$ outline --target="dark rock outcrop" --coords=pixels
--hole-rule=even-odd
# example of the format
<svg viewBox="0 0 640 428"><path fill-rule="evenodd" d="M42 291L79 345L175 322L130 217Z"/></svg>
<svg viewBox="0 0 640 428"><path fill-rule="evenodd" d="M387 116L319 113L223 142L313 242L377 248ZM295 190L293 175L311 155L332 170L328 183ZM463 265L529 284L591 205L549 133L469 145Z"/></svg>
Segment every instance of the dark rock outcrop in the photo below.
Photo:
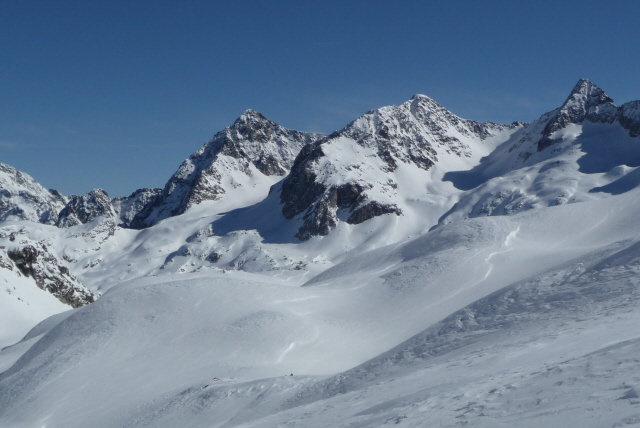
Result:
<svg viewBox="0 0 640 428"><path fill-rule="evenodd" d="M640 137L640 100L636 101L633 101L622 105L618 110L616 118L623 127L628 130L630 136L635 138L636 137Z"/></svg>
<svg viewBox="0 0 640 428"><path fill-rule="evenodd" d="M55 224L59 227L71 227L79 224L83 224L102 216L111 219L115 218L116 214L111 203L111 199L105 191L101 189L94 189L89 194L83 195L76 195L70 196L69 201L59 214L58 222Z"/></svg>
<svg viewBox="0 0 640 428"><path fill-rule="evenodd" d="M155 204L162 193L162 189L154 188L155 189L145 188L134 191L129 197L120 197L112 199L112 205L120 222L119 226L127 228L130 227L131 223L137 215Z"/></svg>
<svg viewBox="0 0 640 428"><path fill-rule="evenodd" d="M586 79L581 79L575 86L566 100L547 123L542 133L542 137L537 144L537 150L541 151L563 140L553 136L555 132L565 128L570 124L579 124L585 121L596 123L612 123L617 120L625 129L629 130L629 134L633 137L640 135L640 118L638 101L629 103L619 108L614 104L612 99L600 88Z"/></svg>
<svg viewBox="0 0 640 428"><path fill-rule="evenodd" d="M52 254L48 252L45 246L39 244L37 249L35 245L26 245L22 247L14 248L7 252L8 257L15 265L22 275L32 278L39 288L49 292L62 302L76 308L91 303L95 301L95 296L83 286L78 281L69 271L67 267L63 266Z"/></svg>

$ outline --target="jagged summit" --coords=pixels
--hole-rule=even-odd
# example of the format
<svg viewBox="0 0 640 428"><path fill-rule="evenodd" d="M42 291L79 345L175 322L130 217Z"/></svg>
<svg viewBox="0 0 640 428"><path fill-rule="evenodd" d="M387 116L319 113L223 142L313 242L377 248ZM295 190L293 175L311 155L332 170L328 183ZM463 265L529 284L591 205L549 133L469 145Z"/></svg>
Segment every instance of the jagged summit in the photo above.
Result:
<svg viewBox="0 0 640 428"><path fill-rule="evenodd" d="M543 115L537 120L525 126L508 141L485 158L479 165L468 171L458 171L445 175L445 180L451 180L458 189L468 191L441 221L446 223L470 217L511 214L539 207L586 201L596 197L595 193L607 191L622 193L638 185L637 174L628 174L631 169L640 165L640 101L633 101L617 107L612 99L599 87L586 79L580 79L561 106L557 109Z"/></svg>
<svg viewBox="0 0 640 428"><path fill-rule="evenodd" d="M58 220L58 214L68 201L56 190L47 190L37 182L29 175L7 164L0 163L0 221L10 219L26 220L48 224L55 224Z"/></svg>
<svg viewBox="0 0 640 428"><path fill-rule="evenodd" d="M236 122L244 120L247 120L247 118L256 118L262 120L269 120L260 113L252 109L247 109L236 119L235 123Z"/></svg>
<svg viewBox="0 0 640 428"><path fill-rule="evenodd" d="M562 106L558 109L553 117L548 122L543 131L543 136L538 145L538 151L541 151L557 142L557 138L554 138L553 133L562 129L571 123L577 124L586 120L595 123L609 123L613 121L618 111L618 108L610 97L599 87L586 79L580 79L574 87Z"/></svg>
<svg viewBox="0 0 640 428"><path fill-rule="evenodd" d="M230 126L219 132L201 148L184 161L165 186L161 194L154 202L136 216L131 223L131 227L142 228L150 226L165 218L181 214L191 207L207 200L219 200L228 193L240 188L253 188L270 181L263 177L280 177L287 174L302 147L321 138L321 134L303 132L287 129L268 119L256 111L248 109Z"/></svg>
<svg viewBox="0 0 640 428"><path fill-rule="evenodd" d="M356 224L384 214L402 215L402 198L397 188L402 187L394 173L403 165L413 168L413 173L421 174L427 171L440 160L458 162L462 159L469 159L481 151L482 142L510 129L510 127L486 122L482 123L461 119L427 96L416 95L400 106L387 106L368 112L339 131L303 149L296 159L291 174L282 182L280 199L284 218L291 219L299 216L303 223L296 236L303 240L319 235L326 235L337 226L341 210L347 223Z"/></svg>
<svg viewBox="0 0 640 428"><path fill-rule="evenodd" d="M414 94L410 99L409 101L417 100L422 99L434 101L430 97L424 94Z"/></svg>

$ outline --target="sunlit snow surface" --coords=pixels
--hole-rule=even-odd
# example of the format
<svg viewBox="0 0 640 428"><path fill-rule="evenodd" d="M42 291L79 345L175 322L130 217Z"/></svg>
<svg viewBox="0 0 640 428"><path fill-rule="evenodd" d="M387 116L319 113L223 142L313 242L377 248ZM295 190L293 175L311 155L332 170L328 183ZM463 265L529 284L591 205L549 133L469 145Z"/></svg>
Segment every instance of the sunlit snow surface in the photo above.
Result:
<svg viewBox="0 0 640 428"><path fill-rule="evenodd" d="M471 139L462 141L473 155L463 157L440 148L439 160L428 172L406 162L384 177L398 184L397 189L373 196L400 207L403 215L383 215L353 226L341 220L329 235L300 242L293 237L301 222L280 217L279 178L230 189L223 200L203 203L141 231L117 228L105 218L65 229L11 218L0 225L0 249L37 242L45 246L100 298L94 303L72 311L14 270L0 269L0 383L0 427L275 427L480 426L531 427L548 426L621 427L640 423L640 319L638 287L640 280L640 145L619 124L582 122L553 132L554 145L537 152L536 143L553 111L527 127L515 127L477 148ZM355 180L371 183L379 179L376 152L347 138L327 147L323 179L332 185Z"/></svg>
<svg viewBox="0 0 640 428"><path fill-rule="evenodd" d="M238 426L375 426L396 424L434 426L538 426L543 422L555 427L578 421L584 426L620 426L640 419L640 389L637 290L640 265L639 194L636 190L606 199L527 212L507 217L484 217L439 227L423 236L363 254L325 271L302 287L244 272L150 276L111 287L96 303L77 310L42 336L0 379L0 426Z"/></svg>

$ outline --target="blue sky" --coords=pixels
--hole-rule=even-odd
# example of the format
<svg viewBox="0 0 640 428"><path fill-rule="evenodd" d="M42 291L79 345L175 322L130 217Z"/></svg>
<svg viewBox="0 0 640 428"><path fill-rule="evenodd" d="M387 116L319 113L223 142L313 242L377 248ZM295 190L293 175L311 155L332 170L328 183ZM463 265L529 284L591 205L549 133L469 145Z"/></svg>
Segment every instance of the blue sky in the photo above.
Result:
<svg viewBox="0 0 640 428"><path fill-rule="evenodd" d="M307 131L332 132L370 109L403 102L416 93L427 94L461 117L495 122L530 121L561 104L579 78L586 77L604 89L618 104L640 98L640 24L640 1L321 1L145 1L88 1L0 0L0 160L32 175L46 187L77 195L101 186L112 196L124 196L141 187L162 187L182 161L249 107L286 127Z"/></svg>

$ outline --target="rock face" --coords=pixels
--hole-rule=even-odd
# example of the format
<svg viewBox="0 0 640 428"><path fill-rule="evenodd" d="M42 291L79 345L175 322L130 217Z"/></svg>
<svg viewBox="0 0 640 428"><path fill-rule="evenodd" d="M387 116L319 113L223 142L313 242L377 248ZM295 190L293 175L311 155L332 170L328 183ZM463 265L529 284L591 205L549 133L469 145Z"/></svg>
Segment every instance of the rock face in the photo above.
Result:
<svg viewBox="0 0 640 428"><path fill-rule="evenodd" d="M57 224L59 211L65 206L67 201L58 191L45 189L30 176L8 165L0 163L0 222L9 219L25 220L49 224Z"/></svg>
<svg viewBox="0 0 640 428"><path fill-rule="evenodd" d="M111 199L105 191L101 189L95 189L86 195L76 195L70 196L69 201L64 208L59 214L58 222L55 224L59 227L69 227L86 223L98 217L103 216L107 218L115 218L116 214L112 206Z"/></svg>
<svg viewBox="0 0 640 428"><path fill-rule="evenodd" d="M232 189L249 185L260 180L260 176L285 176L290 169L296 156L304 146L320 138L320 134L306 133L287 129L267 119L259 113L248 109L229 127L218 133L199 150L186 159L168 182L155 202L139 213L131 222L132 228L142 228L150 226L165 218L181 214L191 207L207 200L219 200Z"/></svg>
<svg viewBox="0 0 640 428"><path fill-rule="evenodd" d="M76 308L94 302L95 296L83 286L78 281L69 271L65 266L61 265L57 259L50 253L44 245L39 244L13 248L7 251L7 255L22 275L33 278L38 287L51 293L62 302ZM5 261L2 267L8 268L14 270Z"/></svg>
<svg viewBox="0 0 640 428"><path fill-rule="evenodd" d="M541 151L561 141L556 133L571 124L577 124L587 121L593 123L612 123L617 120L629 133L633 137L640 135L640 102L636 101L624 105L618 108L610 97L600 88L586 79L581 79L572 90L569 96L561 107L552 113L542 132L542 137L537 144L537 150Z"/></svg>
<svg viewBox="0 0 640 428"><path fill-rule="evenodd" d="M161 193L161 189L139 189L127 197L111 198L103 189L96 189L85 195L74 195L66 197L56 190L47 190L27 174L5 164L0 164L0 221L11 219L32 221L44 224L54 225L64 228L86 223L101 216L118 222L120 226L127 227L138 213L154 203Z"/></svg>
<svg viewBox="0 0 640 428"><path fill-rule="evenodd" d="M120 222L119 225L126 228L130 227L131 223L136 216L137 215L148 207L154 205L161 194L163 190L156 188L152 189L146 188L137 190L127 197L120 197L112 199L111 203Z"/></svg>
<svg viewBox="0 0 640 428"><path fill-rule="evenodd" d="M616 118L621 125L628 130L630 136L635 138L636 137L640 137L640 100L634 101L624 104L619 108L617 113Z"/></svg>
<svg viewBox="0 0 640 428"><path fill-rule="evenodd" d="M425 172L438 162L439 156L463 158L472 156L472 146L504 131L510 127L489 123L482 123L461 119L425 95L417 95L400 106L384 107L367 113L350 124L342 130L304 148L297 157L290 174L282 183L280 199L284 216L289 220L299 216L303 223L296 236L303 241L317 235L325 235L335 228L339 220L339 212L344 212L345 221L350 224L358 224L376 216L387 214L401 215L402 211L395 198L398 185L393 173L402 165L410 165Z"/></svg>

